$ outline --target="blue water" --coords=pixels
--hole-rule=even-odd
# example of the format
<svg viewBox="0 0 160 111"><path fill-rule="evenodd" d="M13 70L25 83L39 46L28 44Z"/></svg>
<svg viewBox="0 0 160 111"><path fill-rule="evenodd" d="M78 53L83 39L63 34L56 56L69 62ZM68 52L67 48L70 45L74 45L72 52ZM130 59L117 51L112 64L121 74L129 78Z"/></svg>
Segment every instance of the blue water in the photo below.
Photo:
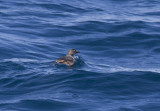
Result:
<svg viewBox="0 0 160 111"><path fill-rule="evenodd" d="M0 0L0 111L160 111L160 4L160 0ZM68 49L73 48L81 52L75 56L77 62L74 67L68 67L61 65L55 64L55 60L60 57L65 55Z"/></svg>

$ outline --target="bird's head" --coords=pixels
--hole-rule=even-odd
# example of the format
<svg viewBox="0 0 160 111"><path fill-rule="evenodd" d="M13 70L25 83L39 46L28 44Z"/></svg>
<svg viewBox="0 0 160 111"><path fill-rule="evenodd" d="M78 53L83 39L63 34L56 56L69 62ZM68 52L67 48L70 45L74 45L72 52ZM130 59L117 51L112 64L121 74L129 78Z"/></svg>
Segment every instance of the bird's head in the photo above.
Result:
<svg viewBox="0 0 160 111"><path fill-rule="evenodd" d="M76 53L80 53L81 52L74 50L76 49L70 49L67 54L68 55L74 56Z"/></svg>

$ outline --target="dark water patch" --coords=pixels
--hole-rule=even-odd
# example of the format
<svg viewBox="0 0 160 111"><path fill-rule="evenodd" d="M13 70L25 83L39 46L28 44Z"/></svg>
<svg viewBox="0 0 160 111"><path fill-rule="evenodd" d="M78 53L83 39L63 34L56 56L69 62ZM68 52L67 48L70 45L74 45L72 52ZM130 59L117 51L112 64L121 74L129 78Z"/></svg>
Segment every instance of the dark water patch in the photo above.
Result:
<svg viewBox="0 0 160 111"><path fill-rule="evenodd" d="M73 6L66 4L59 4L61 5L55 4L46 4L42 3L44 4L36 4L39 5L41 7L51 10L63 11L63 12L67 11L65 12L76 12L80 13L81 12L85 12L85 10L78 7Z"/></svg>
<svg viewBox="0 0 160 111"><path fill-rule="evenodd" d="M5 64L3 62L1 63L2 66L1 66L2 71L8 71L8 70L13 70L14 69L14 70L24 70L25 68L22 64L13 63L13 62L5 62ZM2 64L3 64L3 65Z"/></svg>
<svg viewBox="0 0 160 111"><path fill-rule="evenodd" d="M42 111L46 110L50 111L54 109L58 111L59 111L65 108L66 110L71 108L75 109L73 107L73 105L76 105L74 104L64 102L49 100L22 100L16 103L13 103L3 104L4 107L8 107L13 110L20 110L25 111L30 110L32 111L37 110Z"/></svg>
<svg viewBox="0 0 160 111"><path fill-rule="evenodd" d="M154 47L153 52L158 53L160 53L160 48L158 47L156 48L155 49Z"/></svg>
<svg viewBox="0 0 160 111"><path fill-rule="evenodd" d="M156 16L160 16L160 12L150 12L146 13L146 15Z"/></svg>
<svg viewBox="0 0 160 111"><path fill-rule="evenodd" d="M158 111L160 108L158 103L150 102L152 103L145 104L147 105L138 106L138 108L137 109L149 111Z"/></svg>

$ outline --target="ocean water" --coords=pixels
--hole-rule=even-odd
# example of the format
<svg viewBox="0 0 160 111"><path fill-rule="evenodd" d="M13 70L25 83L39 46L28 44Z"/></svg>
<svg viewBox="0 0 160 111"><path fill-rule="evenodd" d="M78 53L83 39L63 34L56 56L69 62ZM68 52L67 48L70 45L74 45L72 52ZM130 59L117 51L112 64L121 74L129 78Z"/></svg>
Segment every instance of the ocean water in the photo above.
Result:
<svg viewBox="0 0 160 111"><path fill-rule="evenodd" d="M0 0L0 111L160 111L160 4L160 0ZM55 64L55 60L60 57L65 55L69 48L73 48L81 52L75 56L77 62L74 67L67 67L63 65Z"/></svg>

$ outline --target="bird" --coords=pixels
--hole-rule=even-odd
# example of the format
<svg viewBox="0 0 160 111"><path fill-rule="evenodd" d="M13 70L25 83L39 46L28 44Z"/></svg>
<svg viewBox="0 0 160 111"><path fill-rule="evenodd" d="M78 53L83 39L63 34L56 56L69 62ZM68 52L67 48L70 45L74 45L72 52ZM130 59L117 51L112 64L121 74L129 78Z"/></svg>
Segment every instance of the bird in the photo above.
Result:
<svg viewBox="0 0 160 111"><path fill-rule="evenodd" d="M68 50L68 51L66 55L66 56L58 58L56 61L56 63L64 64L68 66L73 66L76 62L75 58L74 60L74 55L78 53L79 53L81 52L74 50L76 49L72 49Z"/></svg>

